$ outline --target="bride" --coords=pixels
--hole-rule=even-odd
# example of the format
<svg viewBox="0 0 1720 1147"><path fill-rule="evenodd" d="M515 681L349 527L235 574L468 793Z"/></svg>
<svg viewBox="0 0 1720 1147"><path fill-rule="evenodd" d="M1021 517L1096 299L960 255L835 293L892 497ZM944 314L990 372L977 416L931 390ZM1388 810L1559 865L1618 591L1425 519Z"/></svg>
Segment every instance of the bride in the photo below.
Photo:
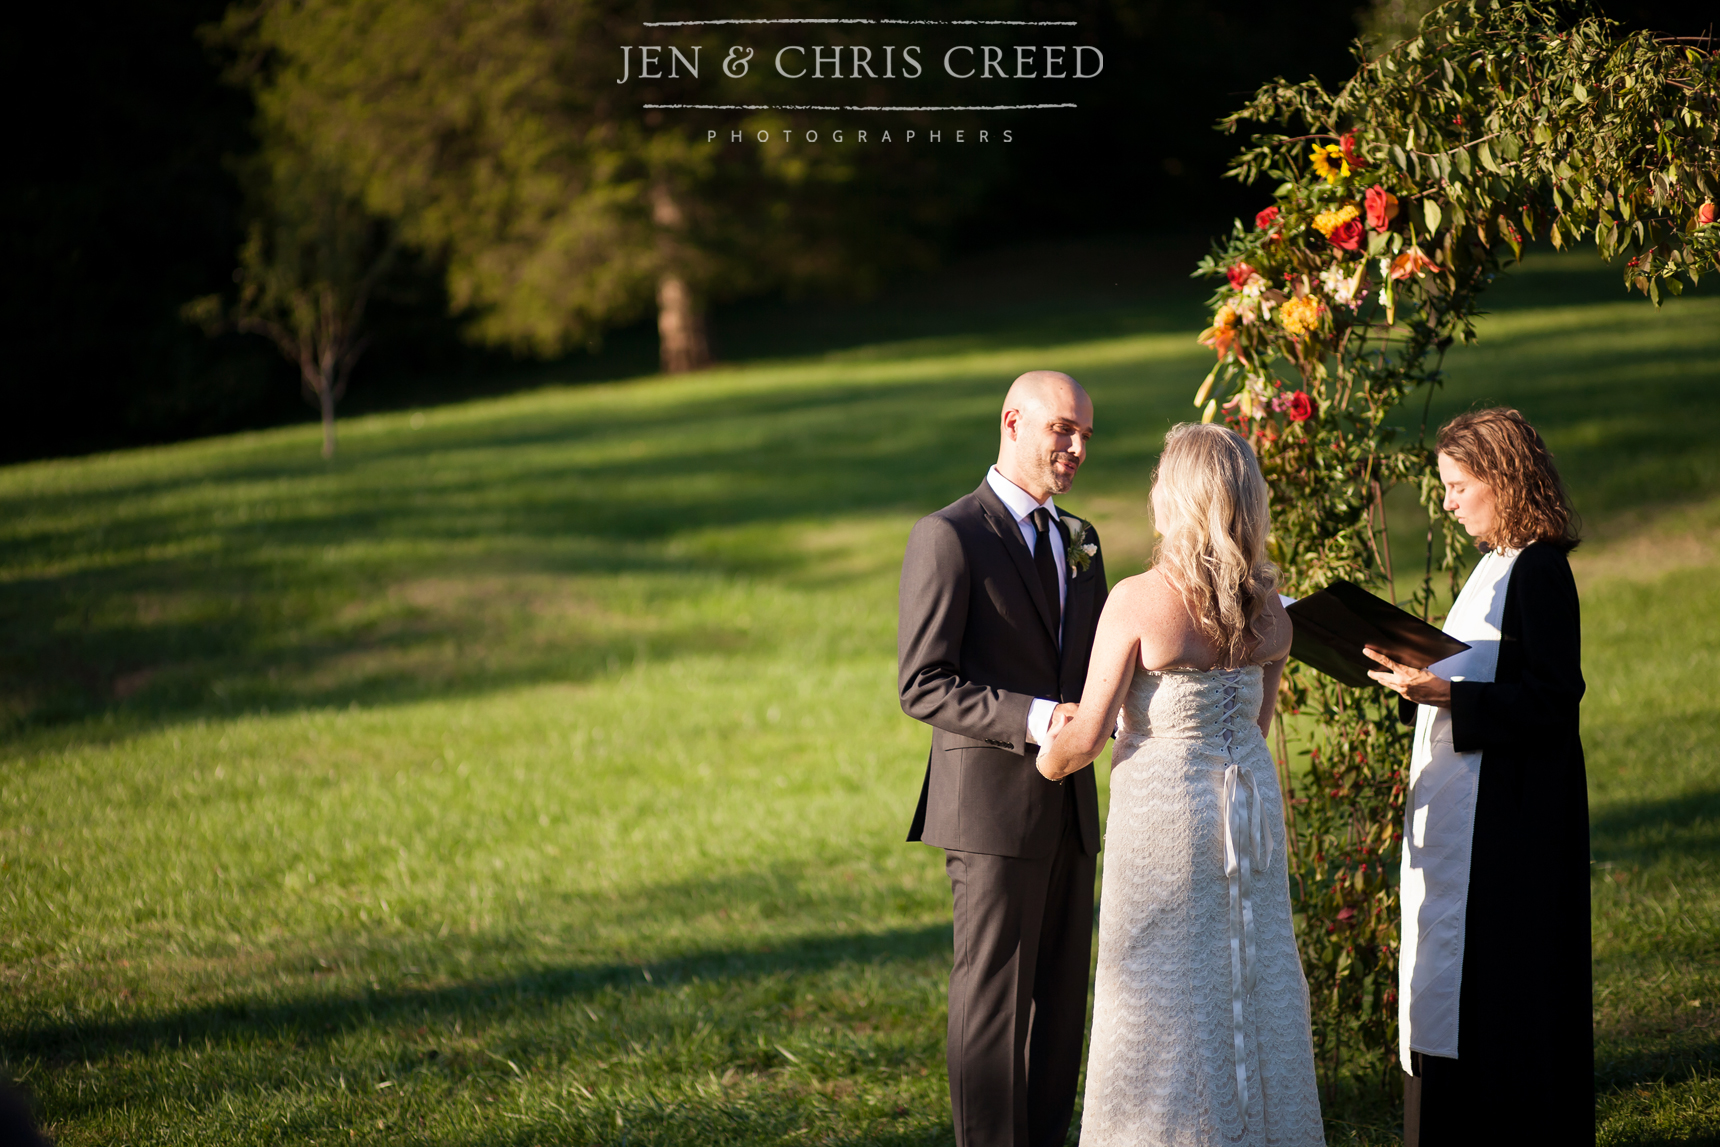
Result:
<svg viewBox="0 0 1720 1147"><path fill-rule="evenodd" d="M1080 707L1040 753L1039 770L1054 781L1092 763L1116 727L1093 1024L1081 1134L1081 1145L1281 1144L1293 1147L1324 1142L1311 1045L1308 993L1292 932L1281 796L1265 736L1292 633L1264 553L1269 526L1267 489L1249 445L1232 431L1213 425L1179 425L1167 436L1150 497L1160 539L1152 569L1118 584L1102 613Z"/></svg>

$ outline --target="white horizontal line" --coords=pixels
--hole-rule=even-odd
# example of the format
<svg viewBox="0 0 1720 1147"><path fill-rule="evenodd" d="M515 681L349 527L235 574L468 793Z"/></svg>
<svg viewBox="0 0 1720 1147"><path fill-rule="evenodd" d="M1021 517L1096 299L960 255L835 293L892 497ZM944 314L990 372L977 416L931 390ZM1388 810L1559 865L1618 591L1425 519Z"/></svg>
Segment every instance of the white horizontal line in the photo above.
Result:
<svg viewBox="0 0 1720 1147"><path fill-rule="evenodd" d="M1030 26L1077 26L1079 21L973 20L931 20L848 18L786 18L782 19L725 19L643 22L644 27L678 27L708 25L747 25L752 24L777 25L832 24L930 25L973 26L977 25Z"/></svg>
<svg viewBox="0 0 1720 1147"><path fill-rule="evenodd" d="M731 105L697 104L668 104L646 103L641 106L646 109L735 110L783 110L924 112L929 111L986 111L1078 108L1076 103L1005 105L900 106L854 105Z"/></svg>

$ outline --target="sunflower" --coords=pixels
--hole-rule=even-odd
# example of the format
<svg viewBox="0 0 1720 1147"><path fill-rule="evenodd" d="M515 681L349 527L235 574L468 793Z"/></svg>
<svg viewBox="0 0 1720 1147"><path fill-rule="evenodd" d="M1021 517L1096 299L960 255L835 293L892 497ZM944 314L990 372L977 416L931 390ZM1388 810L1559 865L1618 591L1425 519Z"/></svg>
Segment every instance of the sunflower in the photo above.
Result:
<svg viewBox="0 0 1720 1147"><path fill-rule="evenodd" d="M1344 157L1342 148L1338 145L1314 145L1310 154L1316 173L1331 183L1335 183L1350 174L1351 169Z"/></svg>

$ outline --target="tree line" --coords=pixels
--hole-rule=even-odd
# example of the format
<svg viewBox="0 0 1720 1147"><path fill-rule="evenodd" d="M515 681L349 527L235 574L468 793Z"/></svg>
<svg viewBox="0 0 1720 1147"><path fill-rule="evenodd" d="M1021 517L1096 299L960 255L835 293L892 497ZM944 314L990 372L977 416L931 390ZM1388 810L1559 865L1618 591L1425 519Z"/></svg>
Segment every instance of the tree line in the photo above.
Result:
<svg viewBox="0 0 1720 1147"><path fill-rule="evenodd" d="M430 0L174 0L148 9L32 10L8 42L15 74L41 76L21 131L21 175L6 186L16 217L32 221L11 236L9 401L20 419L3 452L10 460L180 437L297 418L284 370L322 412L331 450L334 409L360 362L374 401L406 401L426 375L503 375L516 364L588 353L618 326L655 319L664 369L696 369L712 358L711 306L784 289L860 296L955 251L1086 233L1209 231L1246 207L1220 178L1227 145L1210 125L1268 76L1344 75L1355 15L1348 1L1242 11L1214 4L1163 6L1139 0L968 0L939 8L939 19L1058 21L1057 40L1102 50L1104 71L1058 97L1080 108L1008 113L1019 138L1004 148L806 146L805 132L829 131L843 116L798 107L821 99L768 62L785 46L847 50L843 103L973 104L979 80L955 78L940 60L957 43L983 68L987 103L1044 102L1045 80L1018 78L1014 48L1048 40L1017 29L911 31L927 50L914 82L855 74L856 47L882 48L877 26L759 26L705 35L698 79L622 76L622 46L692 45L690 33L644 26L691 16L652 2L507 0L480 8ZM977 132L999 113L875 112L872 127ZM844 18L851 4L763 3L750 16ZM924 7L893 0L867 6L871 18L924 19ZM744 42L754 54L744 77L724 74L718 53ZM651 103L748 104L747 112L645 109Z"/></svg>

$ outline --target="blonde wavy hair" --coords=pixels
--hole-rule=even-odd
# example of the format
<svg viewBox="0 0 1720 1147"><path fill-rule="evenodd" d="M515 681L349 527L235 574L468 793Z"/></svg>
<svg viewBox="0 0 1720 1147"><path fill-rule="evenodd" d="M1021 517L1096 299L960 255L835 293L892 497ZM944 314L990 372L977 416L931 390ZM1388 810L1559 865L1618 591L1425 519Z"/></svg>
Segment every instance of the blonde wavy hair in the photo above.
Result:
<svg viewBox="0 0 1720 1147"><path fill-rule="evenodd" d="M1183 598L1203 635L1219 650L1221 667L1234 668L1244 663L1264 635L1257 628L1278 582L1278 570L1265 558L1270 522L1268 489L1249 443L1235 432L1217 425L1184 423L1169 431L1154 476L1150 500L1159 537L1152 563Z"/></svg>

